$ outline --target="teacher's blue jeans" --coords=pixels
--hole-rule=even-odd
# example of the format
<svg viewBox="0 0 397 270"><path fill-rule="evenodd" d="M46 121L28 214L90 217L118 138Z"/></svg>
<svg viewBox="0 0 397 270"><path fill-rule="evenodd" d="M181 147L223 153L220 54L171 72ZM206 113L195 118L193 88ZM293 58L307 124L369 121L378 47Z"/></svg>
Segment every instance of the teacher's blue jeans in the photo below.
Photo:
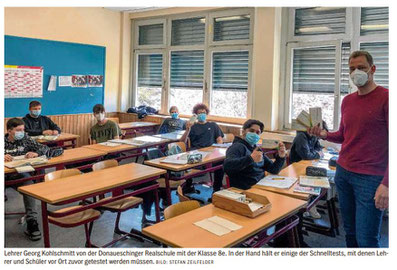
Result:
<svg viewBox="0 0 397 270"><path fill-rule="evenodd" d="M379 176L360 174L349 171L337 165L335 179L339 200L344 229L346 234L346 243L347 247L379 247L380 233L383 212L376 208L374 199L375 193L383 178L383 176Z"/></svg>

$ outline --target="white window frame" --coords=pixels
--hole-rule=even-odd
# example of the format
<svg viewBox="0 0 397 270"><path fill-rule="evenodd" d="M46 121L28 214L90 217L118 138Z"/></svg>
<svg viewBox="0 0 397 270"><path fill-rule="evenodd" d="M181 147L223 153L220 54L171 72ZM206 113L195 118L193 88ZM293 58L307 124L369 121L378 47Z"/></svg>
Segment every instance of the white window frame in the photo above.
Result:
<svg viewBox="0 0 397 270"><path fill-rule="evenodd" d="M254 9L250 8L246 8L242 9L237 9L221 11L210 13L208 21L209 30L207 36L209 40L209 46L213 46L242 45L240 44L252 45L253 43L253 39L254 15ZM214 20L215 18L232 16L237 16L241 15L250 15L250 26L249 39L239 40L213 41L214 36Z"/></svg>
<svg viewBox="0 0 397 270"><path fill-rule="evenodd" d="M319 47L326 47L335 46L335 78L334 101L334 109L333 130L336 130L339 124L340 115L339 115L340 89L341 63L341 52L342 40L336 41L310 42L293 42L287 44L286 78L285 91L285 101L288 102L286 106L284 106L284 128L291 129L291 123L290 119L292 116L292 97L293 91L292 86L293 80L292 76L293 68L293 50L296 49L312 48Z"/></svg>
<svg viewBox="0 0 397 270"><path fill-rule="evenodd" d="M251 118L252 112L252 82L252 45L247 45L243 46L233 46L213 47L208 50L207 69L208 72L206 80L208 82L207 85L206 97L203 99L207 102L203 102L208 105L209 108L211 108L211 102L212 82L212 72L213 60L212 62L214 52L229 52L244 51L248 51L248 74L247 97L247 106L246 117L247 119ZM213 115L215 117L229 118L236 119L243 119L241 118L235 118L227 116Z"/></svg>
<svg viewBox="0 0 397 270"><path fill-rule="evenodd" d="M166 86L167 82L166 77L167 79L167 73L168 71L164 65L164 60L167 55L164 50L157 49L159 50L137 50L134 52L134 56L133 61L134 65L132 77L133 77L133 93L131 103L132 104L136 105L138 92L137 87L138 89L138 56L141 55L162 54L163 58L162 72L161 101L161 105L160 112L165 114L167 110L164 106L165 99L167 92Z"/></svg>
<svg viewBox="0 0 397 270"><path fill-rule="evenodd" d="M351 7L346 7L346 16L345 33L336 34L312 35L299 36L295 36L295 15L296 9L305 8L311 8L309 7L296 7L294 8L290 8L289 11L288 33L288 40L291 41L296 41L300 42L307 41L314 41L337 40L342 40L347 39L351 36L352 22L352 17L353 11Z"/></svg>
<svg viewBox="0 0 397 270"><path fill-rule="evenodd" d="M167 26L166 19L147 19L145 20L137 20L134 24L134 39L135 37L134 48L137 49L152 49L165 48L166 46L167 30ZM163 40L162 44L146 45L140 45L139 42L139 30L140 26L154 25L155 24L162 24L163 26Z"/></svg>

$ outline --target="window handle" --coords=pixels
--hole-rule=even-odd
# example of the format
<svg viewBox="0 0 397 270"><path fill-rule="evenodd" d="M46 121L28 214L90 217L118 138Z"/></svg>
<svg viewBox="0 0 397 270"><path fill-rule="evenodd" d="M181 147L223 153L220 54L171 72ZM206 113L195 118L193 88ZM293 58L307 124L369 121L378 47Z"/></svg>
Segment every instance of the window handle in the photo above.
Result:
<svg viewBox="0 0 397 270"><path fill-rule="evenodd" d="M166 88L166 79L164 79L163 82L162 90L164 91L168 90Z"/></svg>
<svg viewBox="0 0 397 270"><path fill-rule="evenodd" d="M208 86L206 81L205 80L204 87L204 92L207 93L208 91Z"/></svg>

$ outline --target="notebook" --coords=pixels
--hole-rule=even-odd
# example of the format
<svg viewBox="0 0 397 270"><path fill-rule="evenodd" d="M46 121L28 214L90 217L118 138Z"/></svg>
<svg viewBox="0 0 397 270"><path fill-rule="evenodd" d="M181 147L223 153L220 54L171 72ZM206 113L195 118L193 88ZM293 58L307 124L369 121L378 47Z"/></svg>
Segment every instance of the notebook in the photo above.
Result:
<svg viewBox="0 0 397 270"><path fill-rule="evenodd" d="M46 156L41 156L39 157L27 159L13 160L14 161L4 163L5 166L9 168L13 168L25 166L30 165L32 166L37 165L44 164L48 162L48 160Z"/></svg>
<svg viewBox="0 0 397 270"><path fill-rule="evenodd" d="M272 187L284 189L289 189L297 180L298 179L293 177L289 177L274 175L269 175L264 178L260 180L257 184L258 185Z"/></svg>
<svg viewBox="0 0 397 270"><path fill-rule="evenodd" d="M330 188L329 179L326 177L308 176L300 176L299 179L299 184L302 186L316 187L323 188Z"/></svg>
<svg viewBox="0 0 397 270"><path fill-rule="evenodd" d="M321 193L321 189L320 187L316 187L302 186L299 184L297 184L294 188L294 192L301 193L316 195L319 195Z"/></svg>

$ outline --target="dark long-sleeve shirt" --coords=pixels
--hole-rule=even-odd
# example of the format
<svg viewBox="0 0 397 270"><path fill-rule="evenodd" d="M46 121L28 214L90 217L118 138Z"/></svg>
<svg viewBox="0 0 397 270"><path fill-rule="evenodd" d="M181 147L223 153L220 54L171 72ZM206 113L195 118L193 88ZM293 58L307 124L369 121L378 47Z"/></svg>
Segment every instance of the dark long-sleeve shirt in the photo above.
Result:
<svg viewBox="0 0 397 270"><path fill-rule="evenodd" d="M226 153L226 158L224 162L224 170L229 177L231 186L242 189L249 189L264 177L265 170L273 174L278 174L285 162L285 158L277 156L274 162L269 159L264 153L263 156L263 161L256 163L250 156L255 148L243 139L236 137L233 142L232 146L229 147Z"/></svg>
<svg viewBox="0 0 397 270"><path fill-rule="evenodd" d="M306 133L308 132L298 131L296 137L295 137L291 148L290 155L290 163L299 162L297 161L304 160L308 160L319 159L320 157L319 151L320 152L322 148L317 137L313 136L310 136L310 135Z"/></svg>
<svg viewBox="0 0 397 270"><path fill-rule="evenodd" d="M342 144L337 163L346 170L361 174L376 175L383 175L382 185L388 186L389 177L388 176L388 129L389 107L389 90L378 85L374 90L365 95L358 95L358 92L352 93L344 98L341 107L341 120L338 132L328 132L326 140L333 142Z"/></svg>
<svg viewBox="0 0 397 270"><path fill-rule="evenodd" d="M30 115L31 114L26 114L26 115L23 119L23 120L25 124L25 132L27 132L29 136L35 136L42 135L43 131L46 130L57 130L61 134L61 130L49 117L40 115L39 117L35 118Z"/></svg>

